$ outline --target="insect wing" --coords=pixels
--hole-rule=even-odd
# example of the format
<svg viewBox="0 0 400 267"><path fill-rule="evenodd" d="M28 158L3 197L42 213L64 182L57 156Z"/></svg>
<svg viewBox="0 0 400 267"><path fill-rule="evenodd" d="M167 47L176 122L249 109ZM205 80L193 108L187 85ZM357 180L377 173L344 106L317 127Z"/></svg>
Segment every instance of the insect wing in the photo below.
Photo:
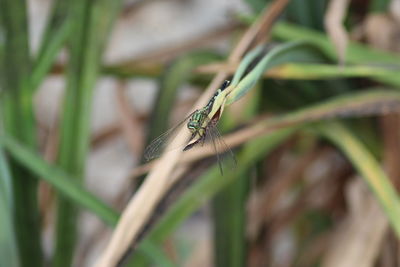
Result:
<svg viewBox="0 0 400 267"><path fill-rule="evenodd" d="M212 142L214 149L216 153L217 159L219 166L221 174L223 175L223 171L222 164L223 157L222 156L226 155L226 160L224 160L224 165L227 164L229 165L229 168L234 167L236 167L237 164L236 159L234 154L227 144L224 142L222 137L217 127L216 123L210 122L208 126L206 131L207 139L211 139L210 142Z"/></svg>
<svg viewBox="0 0 400 267"><path fill-rule="evenodd" d="M177 130L195 113L193 112L186 117L186 118L176 125L162 134L151 142L146 148L144 152L144 158L148 161L155 158L159 157L163 151L165 147L169 144L173 137L177 134Z"/></svg>
<svg viewBox="0 0 400 267"><path fill-rule="evenodd" d="M217 145L217 140L215 139L219 138L215 135L215 130L213 129L217 127L214 126L208 126L206 132L206 137L207 139L211 139L211 142L213 145L214 150L216 154L218 164L220 169L221 175L223 175L223 170L221 161L220 156Z"/></svg>

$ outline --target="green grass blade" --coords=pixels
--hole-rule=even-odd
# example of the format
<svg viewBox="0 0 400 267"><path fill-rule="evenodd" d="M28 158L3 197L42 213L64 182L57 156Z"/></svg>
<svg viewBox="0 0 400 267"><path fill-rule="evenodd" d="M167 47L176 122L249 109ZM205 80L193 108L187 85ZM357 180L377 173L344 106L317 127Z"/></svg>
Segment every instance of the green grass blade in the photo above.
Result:
<svg viewBox="0 0 400 267"><path fill-rule="evenodd" d="M139 249L148 259L152 259L154 264L156 264L156 266L163 267L172 267L177 266L171 262L164 254L163 251L160 251L159 246L155 246L155 245L149 242L143 242L143 244Z"/></svg>
<svg viewBox="0 0 400 267"><path fill-rule="evenodd" d="M318 131L342 150L367 183L377 199L380 203L398 237L400 237L400 200L398 194L380 165L370 152L365 147L348 129L341 124L336 122L329 123L322 123L315 126Z"/></svg>
<svg viewBox="0 0 400 267"><path fill-rule="evenodd" d="M72 33L73 17L70 13L71 1L57 0L53 4L53 8L45 29L40 48L37 56L33 63L31 78L31 90L35 90L43 80L50 69L58 53L70 34Z"/></svg>
<svg viewBox="0 0 400 267"><path fill-rule="evenodd" d="M304 40L317 47L327 56L332 60L337 61L337 56L333 44L327 36L322 33L288 23L281 22L276 24L272 31L273 37L279 39L287 41ZM377 50L366 46L356 42L348 42L346 50L346 63L371 65L379 66L379 65L398 68L400 63L400 57L398 54ZM376 78L379 81L389 85L400 86L400 76L395 74L388 76Z"/></svg>
<svg viewBox="0 0 400 267"><path fill-rule="evenodd" d="M6 88L5 77L5 66L6 68L5 59L5 44L4 40L2 41L0 41L0 99L1 99L4 93L4 89ZM0 21L0 32L3 33L5 32L4 23L4 22L1 18ZM1 16L1 12L0 10L0 14Z"/></svg>
<svg viewBox="0 0 400 267"><path fill-rule="evenodd" d="M32 95L30 91L30 77L31 65L28 36L27 17L27 13L26 2L22 0L0 0L0 16L4 46L2 53L1 81L3 89L0 106L1 110L2 120L4 123L4 131L13 136L20 142L34 149L36 148L36 133L32 103ZM37 198L37 180L28 170L13 160L9 160L12 178L13 216L13 220L21 266L42 266L42 254L40 236L40 225Z"/></svg>
<svg viewBox="0 0 400 267"><path fill-rule="evenodd" d="M1 147L0 148L0 219L0 266L19 266L19 262L18 253L13 222L12 210L13 210L12 196L11 177L10 171L5 156Z"/></svg>
<svg viewBox="0 0 400 267"><path fill-rule="evenodd" d="M334 118L369 116L376 114L380 114L383 112L397 111L400 103L400 93L393 90L379 90L375 89L367 90L360 92L350 93L332 98L307 107L302 108L296 111L281 115L270 119L264 122L268 125L286 124L289 125L293 123L306 122L311 122L319 120Z"/></svg>
<svg viewBox="0 0 400 267"><path fill-rule="evenodd" d="M1 182L0 190L1 194L0 195L4 200L4 201L9 208L13 207L12 190L12 180L10 170L8 163L4 154L3 148L0 145L0 184Z"/></svg>
<svg viewBox="0 0 400 267"><path fill-rule="evenodd" d="M237 179L220 191L215 197L213 201L214 235L214 266L225 266L238 267L245 266L247 253L245 233L246 217L246 200L249 182L246 178L249 177L248 173L242 173ZM220 177L219 179L224 179L224 177Z"/></svg>
<svg viewBox="0 0 400 267"><path fill-rule="evenodd" d="M316 46L323 51L325 55L334 60L336 60L337 56L332 43L326 35L316 31L284 22L278 22L272 30L273 37L289 41L294 40L303 40ZM385 63L389 64L393 64L393 66L399 66L400 56L389 52L378 50L356 42L349 42L346 55L346 61L350 63L359 64Z"/></svg>
<svg viewBox="0 0 400 267"><path fill-rule="evenodd" d="M67 72L67 90L63 105L63 113L60 131L60 145L58 162L60 166L80 183L84 174L84 167L89 145L89 137L92 95L98 72L102 53L112 23L120 8L121 1L100 0L96 1L85 0L87 1L73 1L71 11L74 15L73 35L70 40L70 59ZM59 267L66 266L71 266L77 237L77 207L67 199L60 196L57 209L56 246L53 266Z"/></svg>
<svg viewBox="0 0 400 267"><path fill-rule="evenodd" d="M259 46L247 53L241 61L239 65L236 70L232 80L230 84L230 86L236 86L243 77L244 74L247 69L255 59L261 55L262 55L263 49L264 51L263 46Z"/></svg>
<svg viewBox="0 0 400 267"><path fill-rule="evenodd" d="M349 78L356 77L375 78L385 76L392 76L400 71L400 68L389 68L373 66L359 65L351 65L341 66L329 64L295 63L287 63L272 69L264 74L264 76L281 79L306 80L314 80L338 78Z"/></svg>
<svg viewBox="0 0 400 267"><path fill-rule="evenodd" d="M50 165L42 159L39 156L20 144L10 137L2 136L1 138L1 142L13 158L28 168L39 177L52 185L66 197L73 201L77 204L91 211L109 225L113 226L117 223L118 217L118 213L104 203L96 197L86 190L69 175L56 166Z"/></svg>
<svg viewBox="0 0 400 267"><path fill-rule="evenodd" d="M306 63L295 63L289 62L272 68L264 73L264 77L270 77L276 79L314 80L338 78L350 78L354 77L377 78L381 76L392 76L400 71L400 67L365 65L350 65L340 66L332 64ZM159 76L162 71L146 72L146 67L140 68L140 65L136 68L126 69L115 67L109 72L110 67L105 66L102 74L111 75L118 77L122 76L125 78L143 76L149 78L154 78ZM200 79L209 79L214 72L208 72L194 73L193 77L188 81L192 82L196 82ZM244 60L243 60L234 74L231 85L237 85L243 75L244 71L238 71ZM243 65L248 66L248 64L244 64Z"/></svg>
<svg viewBox="0 0 400 267"><path fill-rule="evenodd" d="M39 177L50 184L61 194L75 203L76 205L86 209L94 214L101 219L107 224L114 227L117 223L119 216L118 212L107 205L101 200L91 193L83 188L80 184L76 183L72 177L59 168L51 165L46 162L38 155L21 145L11 138L3 135L0 140L0 145L4 145L10 155L33 172ZM163 255L157 248L149 246L144 246L141 251L150 257L148 258L153 262L159 264L163 263L166 267L172 265ZM3 162L0 153L0 183L1 187L0 190L6 189L8 183L6 179L7 169L3 167ZM4 186L1 183L4 179L6 182ZM1 194L0 197L5 196L1 190ZM14 265L5 265L9 267ZM10 245L13 243L8 243L6 244Z"/></svg>
<svg viewBox="0 0 400 267"><path fill-rule="evenodd" d="M227 98L226 104L228 105L238 100L252 88L261 77L264 72L269 69L275 66L288 62L304 61L308 62L313 61L321 61L321 57L317 50L311 45L307 43L303 42L292 42L276 46L264 55L257 64L234 88ZM253 53L258 52L260 48L256 48L255 51L250 52L249 55L253 56ZM244 68L243 64L239 69ZM245 62L250 64L250 62L246 61Z"/></svg>

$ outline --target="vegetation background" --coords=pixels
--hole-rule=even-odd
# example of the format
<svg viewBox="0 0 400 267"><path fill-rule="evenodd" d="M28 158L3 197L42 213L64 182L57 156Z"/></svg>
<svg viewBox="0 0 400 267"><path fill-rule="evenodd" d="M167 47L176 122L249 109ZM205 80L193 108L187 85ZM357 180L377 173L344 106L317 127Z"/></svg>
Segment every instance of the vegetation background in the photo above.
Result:
<svg viewBox="0 0 400 267"><path fill-rule="evenodd" d="M400 122L399 118L400 96L400 0L394 0L244 0L227 1L182 0L154 1L106 0L0 0L0 266L298 266L399 266L400 206L398 191L400 184ZM224 160L224 176L220 174L213 148L207 144L184 153L176 148L154 162L145 162L142 156L145 146L197 107L203 106L224 80L232 77L234 87L219 124L224 140L236 155L237 165L234 169ZM176 142L184 146L188 133L185 128L176 136ZM255 48L267 44L275 44L265 51Z"/></svg>

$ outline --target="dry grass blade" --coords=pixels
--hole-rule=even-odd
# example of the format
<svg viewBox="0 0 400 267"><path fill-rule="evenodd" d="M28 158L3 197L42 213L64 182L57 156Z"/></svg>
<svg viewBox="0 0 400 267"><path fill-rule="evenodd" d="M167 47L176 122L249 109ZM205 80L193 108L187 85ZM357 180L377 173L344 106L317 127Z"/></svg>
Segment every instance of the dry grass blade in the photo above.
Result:
<svg viewBox="0 0 400 267"><path fill-rule="evenodd" d="M349 0L331 0L328 7L327 14L326 12L324 23L325 23L325 27L336 49L338 56L340 65L343 65L345 61L346 48L348 40L347 33L343 25L343 21L346 14L346 11L349 4Z"/></svg>
<svg viewBox="0 0 400 267"><path fill-rule="evenodd" d="M117 226L113 234L111 239L104 252L95 265L107 267L117 265L121 258L128 249L131 243L138 235L150 217L157 204L172 183L170 175L179 159L181 155L182 151L176 150L168 153L168 156L163 155L159 162L146 178L142 186L137 192L128 204L121 216ZM257 34L259 34L260 26L257 22L248 30L230 56L228 61L239 61L241 57L247 50ZM226 77L226 73L220 72L213 80L205 92L195 104L195 108L203 106ZM182 129L170 146L176 147L184 144L188 137L188 132ZM275 20L278 14L270 14L268 10L262 16L260 21L265 21L268 16L276 16L271 21ZM287 3L287 0L279 0L274 2L272 6L281 5L280 3Z"/></svg>
<svg viewBox="0 0 400 267"><path fill-rule="evenodd" d="M258 44L263 42L268 36L272 26L275 21L279 16L287 5L290 0L275 0L264 13L260 19L253 24L251 28L248 29L229 58L229 62L232 63L238 62L241 57L250 49L254 47Z"/></svg>

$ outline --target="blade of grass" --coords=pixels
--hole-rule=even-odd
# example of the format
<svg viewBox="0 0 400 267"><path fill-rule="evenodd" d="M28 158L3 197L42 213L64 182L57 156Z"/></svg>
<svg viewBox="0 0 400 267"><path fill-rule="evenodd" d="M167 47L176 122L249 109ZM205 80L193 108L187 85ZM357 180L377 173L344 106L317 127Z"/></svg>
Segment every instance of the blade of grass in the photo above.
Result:
<svg viewBox="0 0 400 267"><path fill-rule="evenodd" d="M266 70L273 67L287 62L306 61L321 61L321 57L317 50L311 45L305 42L291 42L274 47L269 51L259 60L254 68L236 84L230 85L234 87L231 92L227 97L226 104L228 105L238 100L252 88ZM243 61L239 67L238 70L244 69L251 62L247 61ZM257 47L254 51L259 51L259 57L263 54ZM251 51L248 56L253 56Z"/></svg>
<svg viewBox="0 0 400 267"><path fill-rule="evenodd" d="M1 40L0 43L0 99L2 98L5 87L6 89L5 76L5 68L6 66L4 56L5 58L5 40ZM4 20L0 18L0 33L4 33L6 31L4 27ZM2 14L0 10L0 15Z"/></svg>
<svg viewBox="0 0 400 267"><path fill-rule="evenodd" d="M392 226L397 236L400 237L400 200L398 194L380 165L374 157L356 137L356 136L340 123L336 122L332 122L328 123L322 123L315 126L318 132L335 144L349 159L367 183L377 199L380 203Z"/></svg>
<svg viewBox="0 0 400 267"><path fill-rule="evenodd" d="M215 197L213 201L214 239L214 266L230 266L234 267L245 266L247 253L246 252L245 230L246 216L246 198L248 190L249 180L245 179L249 177L248 173L242 173L242 175L237 177L234 181L219 192Z"/></svg>
<svg viewBox="0 0 400 267"><path fill-rule="evenodd" d="M331 59L337 61L337 56L333 45L330 41L324 34L288 23L282 22L276 24L272 31L273 37L279 39L288 41L293 40L304 40L316 46L327 56ZM358 43L349 41L347 46L346 63L373 65L378 65L399 67L400 57L396 54L377 50ZM388 76L376 78L379 81L389 85L400 86L400 76L395 74Z"/></svg>
<svg viewBox="0 0 400 267"><path fill-rule="evenodd" d="M12 209L13 211L12 195L11 176L9 168L2 148L0 145L0 218L2 218L0 221L0 266L19 266L19 261L14 227L13 222Z"/></svg>
<svg viewBox="0 0 400 267"><path fill-rule="evenodd" d="M337 56L333 45L325 35L319 32L302 27L291 24L289 23L281 22L276 24L272 31L272 37L288 41L293 40L304 40L316 46L323 51L325 55L334 60L336 60ZM346 62L357 64L380 63L386 63L395 66L399 66L400 56L392 53L375 49L353 41L348 43L348 55L346 58Z"/></svg>
<svg viewBox="0 0 400 267"><path fill-rule="evenodd" d="M273 67L287 62L306 61L319 61L323 60L322 56L314 46L302 41L296 41L278 45L267 51L261 46L257 47L248 53L240 63L231 83L215 100L211 110L208 114L209 117L213 117L216 113L220 113L220 110L223 110L223 105L229 105L244 96L258 81L266 70ZM247 69L248 73L244 74Z"/></svg>
<svg viewBox="0 0 400 267"><path fill-rule="evenodd" d="M158 264L155 266L166 267L171 267L176 266L175 264L171 263L169 259L164 255L163 251L160 251L159 246L155 246L154 244L148 242L144 242L142 247L140 249L143 254L149 259L153 259L153 263Z"/></svg>
<svg viewBox="0 0 400 267"><path fill-rule="evenodd" d="M378 66L368 65L346 65L339 67L336 65L331 64L309 63L286 63L273 67L263 73L263 77L270 77L276 79L288 79L311 80L341 78L361 77L372 78L376 78L380 76L392 76L399 72L399 67ZM238 72L237 65L226 65L222 63L211 63L209 64L203 65L193 70L193 76L188 80L192 83L196 83L201 79L209 79L209 76L215 74L222 68L232 75ZM142 76L154 78L161 74L161 70L153 73L147 70L147 68L138 66L136 69L123 69L115 68L111 73L106 68L103 72L103 74L126 78L133 77Z"/></svg>
<svg viewBox="0 0 400 267"><path fill-rule="evenodd" d="M1 194L0 195L2 198L7 207L11 209L13 205L12 194L12 180L9 165L7 160L6 159L2 146L0 146L0 184L1 182L0 190Z"/></svg>
<svg viewBox="0 0 400 267"><path fill-rule="evenodd" d="M0 98L5 132L15 137L19 141L33 149L36 149L36 132L32 104L32 95L30 91L30 75L31 67L28 36L26 2L22 0L0 0L0 20L2 20L2 36L4 40L4 46L2 60L2 84L4 92L1 99ZM14 160L10 160L10 167L13 183L12 182L13 212L13 220L17 241L18 251L21 266L42 266L42 254L40 238L40 228L37 198L37 181L32 173Z"/></svg>
<svg viewBox="0 0 400 267"><path fill-rule="evenodd" d="M81 186L76 180L59 168L55 166L51 166L37 155L17 142L13 138L2 135L0 142L4 145L7 150L12 156L14 158L44 180L52 185L64 195L78 204L88 209L94 213L106 223L111 226L115 225L118 219L118 213L109 207Z"/></svg>
<svg viewBox="0 0 400 267"><path fill-rule="evenodd" d="M81 183L89 144L89 136L92 93L94 87L105 42L112 23L120 7L121 1L110 1L104 0L88 1L74 1L70 11L74 14L73 36L71 40L70 60L67 73L67 91L63 106L63 116L60 129L60 145L58 162L61 168L75 177L77 183ZM60 196L57 209L56 246L53 265L58 267L65 266L71 266L77 237L77 207L67 199Z"/></svg>
<svg viewBox="0 0 400 267"><path fill-rule="evenodd" d="M261 55L262 55L263 51L264 51L263 46L259 46L254 49L248 52L240 62L239 66L237 67L231 82L229 86L237 86L237 85L243 77L244 76L247 69L254 60Z"/></svg>
<svg viewBox="0 0 400 267"><path fill-rule="evenodd" d="M51 67L58 53L70 34L72 33L72 28L74 21L74 17L70 14L71 2L72 1L56 0L53 4L52 12L46 26L38 54L33 63L31 78L31 90L35 90L40 84Z"/></svg>
<svg viewBox="0 0 400 267"><path fill-rule="evenodd" d="M392 76L400 70L396 68L389 68L373 66L365 66L357 65L351 66L347 65L339 67L336 65L322 64L292 63L288 63L269 70L264 75L268 77L283 79L293 79L308 80L321 79L344 78L358 77L375 78L382 76Z"/></svg>
<svg viewBox="0 0 400 267"><path fill-rule="evenodd" d="M350 2L347 0L338 0L334 1L329 1L325 15L324 22L325 28L328 35L332 43L334 44L339 62L340 67L344 65L346 53L346 49L349 37L347 32L344 26L344 22Z"/></svg>
<svg viewBox="0 0 400 267"><path fill-rule="evenodd" d="M56 166L50 165L39 156L17 142L13 138L2 135L0 139L0 145L6 148L10 155L33 172L39 177L50 184L67 198L74 202L77 205L87 209L101 219L107 224L114 227L117 223L119 216L118 212L107 205L101 200L91 193L83 188L79 183L76 183L75 179ZM154 251L157 249L150 246L144 246L142 250L149 258L153 262L159 264L163 263L166 267L171 265L168 260L164 258L161 252ZM1 154L0 155L0 183L6 178L7 173L7 169L3 168ZM1 186L0 189L6 189L8 183L4 183L4 186ZM5 196L8 194L1 194L0 196ZM15 266L13 265L4 265L7 266Z"/></svg>

